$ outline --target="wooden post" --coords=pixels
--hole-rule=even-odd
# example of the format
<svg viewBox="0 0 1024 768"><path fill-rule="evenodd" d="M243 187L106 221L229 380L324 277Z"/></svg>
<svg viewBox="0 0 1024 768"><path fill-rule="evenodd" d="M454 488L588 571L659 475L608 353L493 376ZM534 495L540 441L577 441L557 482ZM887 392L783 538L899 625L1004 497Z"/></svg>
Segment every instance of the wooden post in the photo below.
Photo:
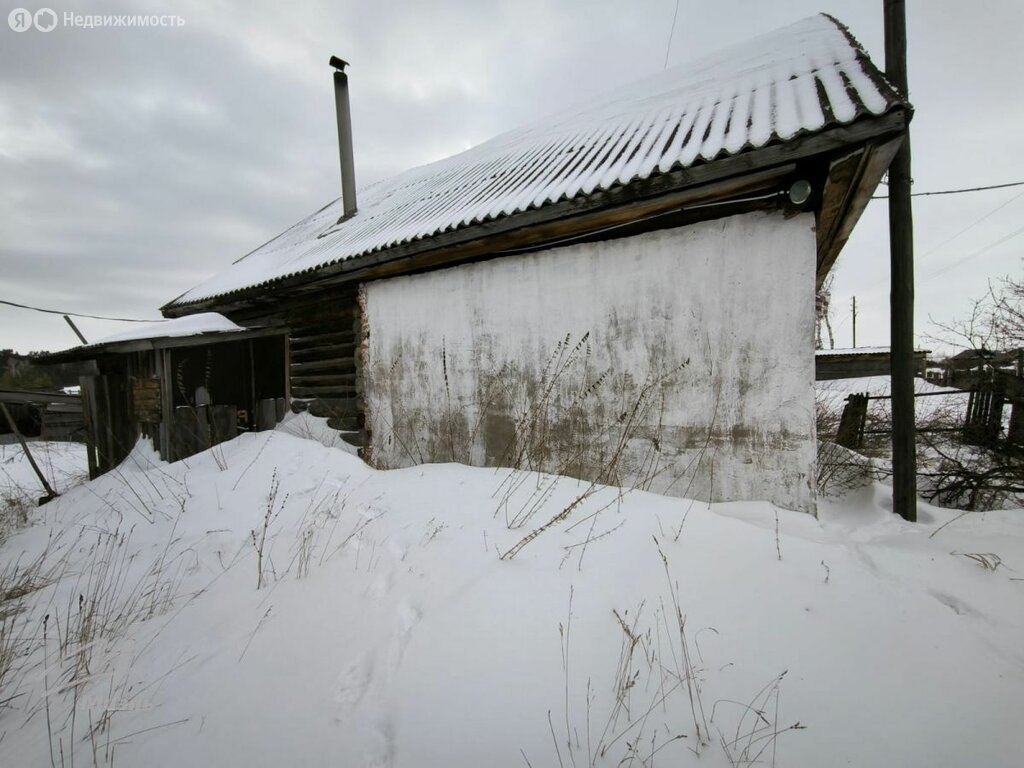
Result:
<svg viewBox="0 0 1024 768"><path fill-rule="evenodd" d="M914 301L913 234L911 195L911 150L909 127L902 144L889 168L889 202L891 281L890 304L891 318L891 359L893 486L893 510L908 521L916 522L917 515L913 340ZM905 0L884 0L886 77L903 98L908 98Z"/></svg>
<svg viewBox="0 0 1024 768"><path fill-rule="evenodd" d="M848 396L836 435L836 443L843 447L856 450L862 448L866 418L868 398L867 394L854 393Z"/></svg>
<svg viewBox="0 0 1024 768"><path fill-rule="evenodd" d="M256 420L256 430L259 431L271 430L277 425L277 406L274 398L266 398L261 400L257 403Z"/></svg>
<svg viewBox="0 0 1024 768"><path fill-rule="evenodd" d="M5 403L0 400L0 409L2 412L20 444L32 468L39 479L47 495L39 499L39 504L45 503L59 495L52 489L44 475L36 463L27 445Z"/></svg>
<svg viewBox="0 0 1024 768"><path fill-rule="evenodd" d="M857 324L857 304L856 295L852 299L852 348L857 349L856 330Z"/></svg>
<svg viewBox="0 0 1024 768"><path fill-rule="evenodd" d="M69 315L64 314L63 317L66 322L79 339L83 345L87 345L88 343L86 339L72 320Z"/></svg>
<svg viewBox="0 0 1024 768"><path fill-rule="evenodd" d="M238 432L237 427L237 407L233 405L212 405L208 407L211 437L210 442L214 445L235 438Z"/></svg>

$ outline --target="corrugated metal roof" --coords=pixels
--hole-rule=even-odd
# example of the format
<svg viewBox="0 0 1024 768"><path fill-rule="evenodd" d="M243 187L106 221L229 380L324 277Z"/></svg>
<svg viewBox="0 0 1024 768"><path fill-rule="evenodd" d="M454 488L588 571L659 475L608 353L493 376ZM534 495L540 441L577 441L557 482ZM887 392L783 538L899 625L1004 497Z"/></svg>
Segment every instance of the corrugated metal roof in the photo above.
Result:
<svg viewBox="0 0 1024 768"><path fill-rule="evenodd" d="M714 54L671 69L533 125L508 132L457 155L407 172L359 190L359 213L339 224L342 208L338 199L172 302L180 305L235 292L369 253L665 173L781 142L870 115L881 115L903 103L844 27L827 15L818 15Z"/></svg>

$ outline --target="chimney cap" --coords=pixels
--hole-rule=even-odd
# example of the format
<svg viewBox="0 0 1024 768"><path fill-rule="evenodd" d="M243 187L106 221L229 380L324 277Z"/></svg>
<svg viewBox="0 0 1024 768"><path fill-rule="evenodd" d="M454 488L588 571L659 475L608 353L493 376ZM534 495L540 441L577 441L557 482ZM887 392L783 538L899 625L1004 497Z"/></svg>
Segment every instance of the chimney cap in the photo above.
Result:
<svg viewBox="0 0 1024 768"><path fill-rule="evenodd" d="M336 56L330 56L329 64L340 72L344 72L345 67L349 65L346 61Z"/></svg>

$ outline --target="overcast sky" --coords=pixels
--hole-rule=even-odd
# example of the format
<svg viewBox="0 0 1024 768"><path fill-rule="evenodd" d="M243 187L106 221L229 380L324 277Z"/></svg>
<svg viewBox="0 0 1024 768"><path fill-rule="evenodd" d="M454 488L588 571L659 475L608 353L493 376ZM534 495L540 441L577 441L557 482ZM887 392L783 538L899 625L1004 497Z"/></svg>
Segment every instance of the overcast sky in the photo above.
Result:
<svg viewBox="0 0 1024 768"><path fill-rule="evenodd" d="M441 158L583 99L662 70L676 0L585 0L293 2L49 2L0 1L0 299L82 313L156 319L159 307L340 194L330 54L349 59L357 181L362 184ZM1024 27L1024 4L1017 0L909 0L907 4L915 191L926 191L1024 180L1021 32ZM947 319L967 312L969 298L984 293L988 278L1022 273L1024 188L915 200L918 339L926 343L930 316ZM845 23L883 69L882 0L680 0L669 67L824 10ZM888 243L885 202L873 202L839 259L833 295L836 346L851 345L850 298L858 296L858 346L888 344ZM81 14L174 14L186 21L182 27L12 30L3 21L15 7ZM65 348L77 342L60 317L0 306L0 346L23 351ZM94 339L124 326L81 319L84 334Z"/></svg>

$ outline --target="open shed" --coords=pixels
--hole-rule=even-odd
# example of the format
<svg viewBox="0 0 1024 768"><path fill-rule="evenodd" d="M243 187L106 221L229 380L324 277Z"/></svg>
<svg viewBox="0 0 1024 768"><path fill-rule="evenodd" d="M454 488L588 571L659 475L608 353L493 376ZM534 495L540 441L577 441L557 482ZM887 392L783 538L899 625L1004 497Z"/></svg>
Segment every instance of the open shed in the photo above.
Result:
<svg viewBox="0 0 1024 768"><path fill-rule="evenodd" d="M184 458L237 435L241 431L270 428L283 416L288 397L287 356L287 329L277 328L244 328L215 313L204 313L180 319L147 323L93 343L49 355L45 361L95 360L97 374L80 378L82 405L86 423L90 477L94 477L116 467L128 454L140 436L151 439L162 458L171 461Z"/></svg>

